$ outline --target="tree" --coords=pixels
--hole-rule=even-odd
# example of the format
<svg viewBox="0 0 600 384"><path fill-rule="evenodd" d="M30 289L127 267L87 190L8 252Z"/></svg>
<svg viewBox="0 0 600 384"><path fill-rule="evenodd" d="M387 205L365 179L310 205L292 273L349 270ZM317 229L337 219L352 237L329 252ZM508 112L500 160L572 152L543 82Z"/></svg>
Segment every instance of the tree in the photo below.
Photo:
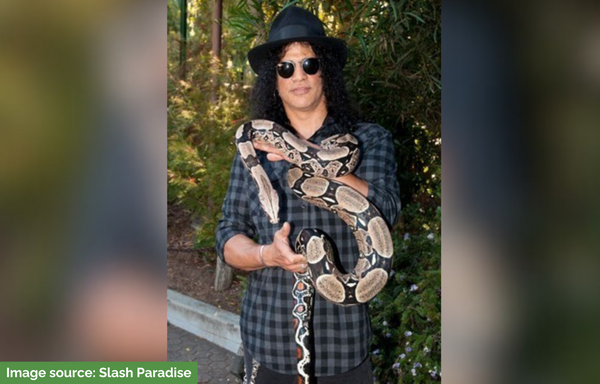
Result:
<svg viewBox="0 0 600 384"><path fill-rule="evenodd" d="M185 78L186 70L187 48L188 27L187 22L187 0L179 0L180 16L180 58L181 76Z"/></svg>
<svg viewBox="0 0 600 384"><path fill-rule="evenodd" d="M218 75L221 64L221 53L222 31L222 18L223 4L222 0L214 0L213 7L211 42L211 49L213 64L213 75L211 79L211 101L212 103L216 102L216 89L218 86L219 75Z"/></svg>

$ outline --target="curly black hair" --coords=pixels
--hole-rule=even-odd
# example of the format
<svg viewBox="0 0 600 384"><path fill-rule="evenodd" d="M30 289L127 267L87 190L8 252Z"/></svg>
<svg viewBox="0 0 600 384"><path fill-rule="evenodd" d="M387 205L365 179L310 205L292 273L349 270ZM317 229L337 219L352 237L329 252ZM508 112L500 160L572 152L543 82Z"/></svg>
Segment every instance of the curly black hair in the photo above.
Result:
<svg viewBox="0 0 600 384"><path fill-rule="evenodd" d="M340 126L348 132L353 132L360 116L350 100L344 81L342 67L334 52L326 47L313 43L309 43L320 61L320 71L323 82L323 87L328 113ZM253 119L265 119L274 121L293 130L284 109L282 101L277 91L277 81L276 66L284 53L285 47L279 47L271 52L268 59L264 61L253 86L251 97L251 110Z"/></svg>

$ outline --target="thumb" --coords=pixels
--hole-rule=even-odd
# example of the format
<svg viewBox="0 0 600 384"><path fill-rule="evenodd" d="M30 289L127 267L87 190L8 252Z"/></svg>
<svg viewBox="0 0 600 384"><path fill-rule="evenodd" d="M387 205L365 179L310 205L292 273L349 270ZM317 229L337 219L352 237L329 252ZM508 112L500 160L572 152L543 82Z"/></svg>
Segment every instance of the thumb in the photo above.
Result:
<svg viewBox="0 0 600 384"><path fill-rule="evenodd" d="M288 237L290 233L291 227L289 223L288 222L284 222L284 223L279 231L279 234L284 242L288 243Z"/></svg>

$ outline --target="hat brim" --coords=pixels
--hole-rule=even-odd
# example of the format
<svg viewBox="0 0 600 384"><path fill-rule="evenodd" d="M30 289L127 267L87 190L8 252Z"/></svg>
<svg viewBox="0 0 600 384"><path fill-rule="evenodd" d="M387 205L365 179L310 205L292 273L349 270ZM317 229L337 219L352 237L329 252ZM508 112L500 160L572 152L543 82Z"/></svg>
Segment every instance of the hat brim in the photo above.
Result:
<svg viewBox="0 0 600 384"><path fill-rule="evenodd" d="M258 74L263 62L270 56L272 51L277 48L293 42L305 42L314 43L333 49L343 68L347 60L348 53L346 44L343 40L335 38L322 36L313 36L311 37L298 37L278 40L273 42L268 42L253 48L249 51L247 56L250 64L254 72Z"/></svg>

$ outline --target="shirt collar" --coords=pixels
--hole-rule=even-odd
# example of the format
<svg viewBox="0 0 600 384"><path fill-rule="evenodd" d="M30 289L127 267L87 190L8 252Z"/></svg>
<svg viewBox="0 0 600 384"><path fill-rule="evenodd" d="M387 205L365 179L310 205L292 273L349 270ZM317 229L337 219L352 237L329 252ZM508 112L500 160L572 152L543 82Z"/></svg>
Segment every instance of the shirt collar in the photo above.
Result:
<svg viewBox="0 0 600 384"><path fill-rule="evenodd" d="M335 119L329 114L325 119L322 126L307 140L317 144L324 139L328 137L332 136L336 134L345 133L345 132L341 126L335 122Z"/></svg>

